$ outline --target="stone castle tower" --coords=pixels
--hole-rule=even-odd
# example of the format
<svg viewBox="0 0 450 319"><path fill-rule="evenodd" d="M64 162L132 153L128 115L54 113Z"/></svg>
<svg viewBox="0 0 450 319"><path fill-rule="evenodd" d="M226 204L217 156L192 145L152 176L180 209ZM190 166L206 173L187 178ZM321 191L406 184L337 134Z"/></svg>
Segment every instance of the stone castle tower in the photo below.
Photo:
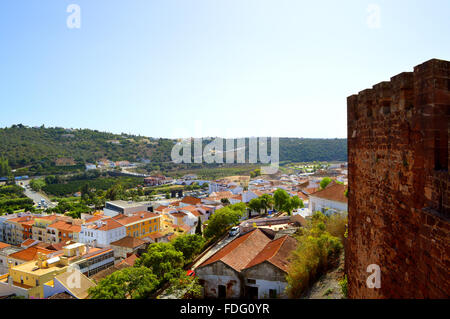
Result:
<svg viewBox="0 0 450 319"><path fill-rule="evenodd" d="M346 270L348 277L348 293L350 298L450 298L450 177L449 173L450 91L450 61L432 59L414 68L414 72L405 72L392 77L389 82L382 82L347 98L348 126L349 198L349 218L348 241L346 248ZM366 282L371 273L366 270L370 264L378 265L380 269L380 287L369 288Z"/></svg>

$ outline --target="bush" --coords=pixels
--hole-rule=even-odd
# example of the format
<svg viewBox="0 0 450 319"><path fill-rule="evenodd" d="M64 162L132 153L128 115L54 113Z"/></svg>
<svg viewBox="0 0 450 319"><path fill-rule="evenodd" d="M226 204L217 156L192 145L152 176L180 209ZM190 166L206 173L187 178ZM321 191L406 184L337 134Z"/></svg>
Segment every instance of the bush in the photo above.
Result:
<svg viewBox="0 0 450 319"><path fill-rule="evenodd" d="M328 219L326 223L326 231L332 235L333 236L337 237L342 241L340 242L344 242L344 241L347 225L347 214L345 213L336 213L331 215Z"/></svg>
<svg viewBox="0 0 450 319"><path fill-rule="evenodd" d="M348 296L348 282L347 277L345 274L344 277L339 282L339 284L341 288L341 290L345 298L349 297Z"/></svg>
<svg viewBox="0 0 450 319"><path fill-rule="evenodd" d="M288 283L287 292L291 298L299 298L312 283L318 277L328 270L338 253L342 250L343 246L339 238L332 235L326 231L329 219L321 213L315 213L306 229L302 229L298 238L299 244L296 250L292 253L290 266L289 266L287 278Z"/></svg>

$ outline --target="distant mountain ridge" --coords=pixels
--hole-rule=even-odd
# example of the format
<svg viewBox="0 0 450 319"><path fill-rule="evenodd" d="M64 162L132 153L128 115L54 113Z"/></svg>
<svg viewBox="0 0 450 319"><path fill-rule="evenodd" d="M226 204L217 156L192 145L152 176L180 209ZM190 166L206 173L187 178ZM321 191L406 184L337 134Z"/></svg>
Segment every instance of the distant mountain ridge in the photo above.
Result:
<svg viewBox="0 0 450 319"><path fill-rule="evenodd" d="M115 161L123 160L136 161L143 159L148 159L154 163L166 163L171 161L171 150L177 139L153 138L143 136L126 134L116 134L87 129L75 129L36 127L30 127L19 124L0 129L0 157L6 157L13 168L39 164L47 165L52 164L59 158L72 158L77 165L95 162L100 159L105 158ZM280 138L280 162L339 161L347 161L347 139Z"/></svg>

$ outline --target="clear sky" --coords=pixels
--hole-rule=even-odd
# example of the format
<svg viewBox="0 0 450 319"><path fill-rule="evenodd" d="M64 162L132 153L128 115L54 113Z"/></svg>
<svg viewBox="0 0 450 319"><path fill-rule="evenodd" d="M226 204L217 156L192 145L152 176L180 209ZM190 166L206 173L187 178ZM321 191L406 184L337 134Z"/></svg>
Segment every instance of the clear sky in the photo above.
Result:
<svg viewBox="0 0 450 319"><path fill-rule="evenodd" d="M41 125L74 128L88 128L117 133L123 132L156 137L220 136L227 137L258 136L303 137L346 137L346 97L403 71L411 71L414 66L432 58L450 59L450 1L378 0L331 1L269 0L151 0L1 0L0 8L0 128L20 123L32 126ZM81 28L69 29L66 22L69 15L66 11L68 4L77 4L81 9Z"/></svg>

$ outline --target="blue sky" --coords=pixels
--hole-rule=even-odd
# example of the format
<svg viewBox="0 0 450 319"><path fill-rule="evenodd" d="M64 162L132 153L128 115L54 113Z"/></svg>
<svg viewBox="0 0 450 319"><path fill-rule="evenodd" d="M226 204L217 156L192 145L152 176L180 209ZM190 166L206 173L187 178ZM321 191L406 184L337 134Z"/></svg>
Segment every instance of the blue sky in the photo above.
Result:
<svg viewBox="0 0 450 319"><path fill-rule="evenodd" d="M450 59L450 1L415 1L411 0L381 1L217 0L57 0L1 0L0 5L0 128L19 123L32 126L39 125L95 129L117 133L123 132L156 137L218 136L229 137L256 136L322 137L346 137L346 97L403 71L411 71L414 66L432 58ZM81 7L81 29L69 29L66 24L68 5L74 3ZM379 20L374 19L374 11L367 11L373 3L379 7Z"/></svg>

